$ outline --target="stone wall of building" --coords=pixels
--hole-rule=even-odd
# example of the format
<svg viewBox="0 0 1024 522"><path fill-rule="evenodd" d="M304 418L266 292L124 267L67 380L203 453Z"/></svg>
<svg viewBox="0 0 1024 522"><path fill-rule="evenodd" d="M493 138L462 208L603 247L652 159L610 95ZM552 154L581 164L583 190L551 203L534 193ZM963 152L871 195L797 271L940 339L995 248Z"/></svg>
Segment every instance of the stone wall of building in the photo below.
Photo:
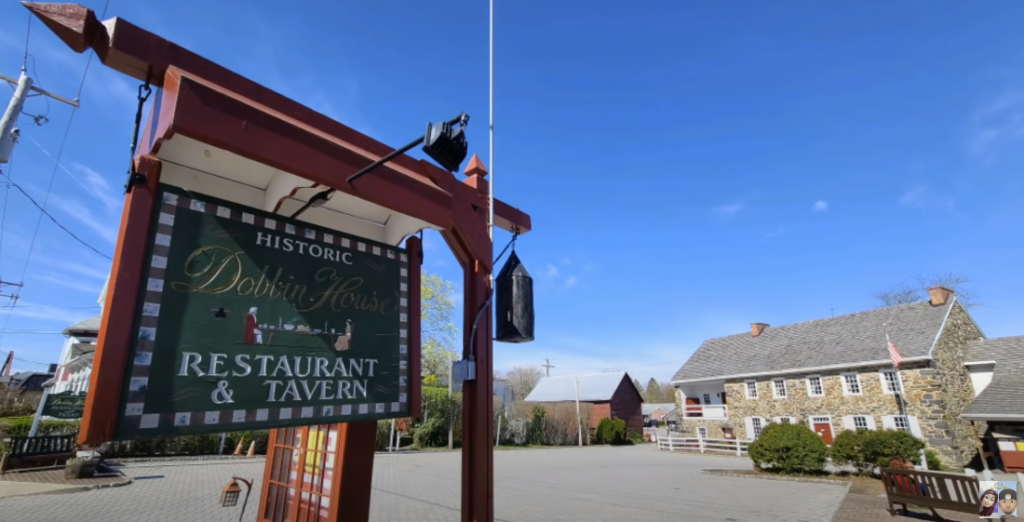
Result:
<svg viewBox="0 0 1024 522"><path fill-rule="evenodd" d="M983 337L980 330L958 301L948 316L944 330L933 352L935 378L943 394L944 404L942 408L935 408L932 412L937 417L926 437L942 437L950 442L948 446L936 448L945 458L958 466L965 466L977 453L977 440L969 422L960 418L961 413L971 404L975 397L969 371L964 365L967 342Z"/></svg>
<svg viewBox="0 0 1024 522"><path fill-rule="evenodd" d="M723 438L722 427L731 427L736 438L747 440L745 417L761 417L770 422L774 417L793 417L797 423L808 425L810 417L829 416L834 437L844 430L843 416L872 416L876 429L884 429L882 417L900 415L900 406L897 396L884 393L880 370L891 368L879 366L857 369L862 392L859 396L844 396L842 374L854 372L842 370L786 375L787 398L775 398L772 389L774 377L757 378L758 399L746 399L745 380L726 381L725 386L727 395L728 419L724 421L716 420L687 418L682 421L682 426L687 436L696 436L697 427L707 428L709 438ZM956 462L953 437L946 412L945 393L938 371L925 363L907 363L900 368L900 376L904 384L907 416L917 417L922 437L949 464ZM822 397L808 395L807 377L811 375L820 375L825 393ZM677 397L678 403L684 401L679 393Z"/></svg>

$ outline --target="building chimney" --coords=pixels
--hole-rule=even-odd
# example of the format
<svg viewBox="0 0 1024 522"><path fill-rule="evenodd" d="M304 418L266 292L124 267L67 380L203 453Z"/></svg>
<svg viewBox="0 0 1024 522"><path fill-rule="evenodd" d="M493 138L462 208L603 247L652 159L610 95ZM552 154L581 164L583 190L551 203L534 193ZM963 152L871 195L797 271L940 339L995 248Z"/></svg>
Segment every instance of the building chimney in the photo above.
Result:
<svg viewBox="0 0 1024 522"><path fill-rule="evenodd" d="M933 306L942 306L946 304L951 296L954 294L954 291L946 287L940 286L936 286L928 289L930 297L930 301Z"/></svg>
<svg viewBox="0 0 1024 522"><path fill-rule="evenodd" d="M753 337L757 337L761 335L765 329L769 328L769 324L763 323L751 323L751 332Z"/></svg>

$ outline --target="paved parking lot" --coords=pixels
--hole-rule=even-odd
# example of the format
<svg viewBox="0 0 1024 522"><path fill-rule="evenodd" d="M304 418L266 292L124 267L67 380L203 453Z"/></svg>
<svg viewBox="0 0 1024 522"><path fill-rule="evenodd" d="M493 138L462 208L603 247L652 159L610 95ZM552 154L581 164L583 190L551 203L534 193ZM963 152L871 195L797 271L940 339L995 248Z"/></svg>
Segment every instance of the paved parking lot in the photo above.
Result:
<svg viewBox="0 0 1024 522"><path fill-rule="evenodd" d="M750 468L747 459L659 453L651 445L617 448L605 447L502 451L496 452L496 517L502 522L613 521L617 522L677 520L714 521L830 522L847 489L827 484L770 481L698 474L700 469ZM225 522L238 520L238 508L219 508L220 489L234 475L260 479L263 468L262 460L180 465L137 465L124 469L136 482L128 486L87 492L0 499L0 521L25 522ZM375 470L372 512L373 522L445 522L458 521L460 457L452 452L378 456ZM258 492L254 491L245 520L255 520Z"/></svg>

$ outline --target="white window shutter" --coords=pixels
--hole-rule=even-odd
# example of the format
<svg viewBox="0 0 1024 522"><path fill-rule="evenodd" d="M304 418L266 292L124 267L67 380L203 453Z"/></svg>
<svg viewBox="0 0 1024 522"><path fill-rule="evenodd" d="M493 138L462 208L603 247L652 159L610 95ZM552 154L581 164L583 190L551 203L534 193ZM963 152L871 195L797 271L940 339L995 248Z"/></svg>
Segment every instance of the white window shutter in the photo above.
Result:
<svg viewBox="0 0 1024 522"><path fill-rule="evenodd" d="M876 426L874 418L874 416L865 416L869 430L876 430Z"/></svg>
<svg viewBox="0 0 1024 522"><path fill-rule="evenodd" d="M782 423L782 417L773 417L772 420L773 423Z"/></svg>
<svg viewBox="0 0 1024 522"><path fill-rule="evenodd" d="M754 440L754 433L753 418L749 417L745 417L745 422L746 434L747 440Z"/></svg>
<svg viewBox="0 0 1024 522"><path fill-rule="evenodd" d="M883 428L886 429L896 429L896 425L893 416L882 416Z"/></svg>
<svg viewBox="0 0 1024 522"><path fill-rule="evenodd" d="M914 416L908 416L908 422L911 433L916 437L923 440L923 438L919 423L918 418Z"/></svg>
<svg viewBox="0 0 1024 522"><path fill-rule="evenodd" d="M855 430L856 428L854 421L853 416L843 416L842 420L843 424L843 428L846 430Z"/></svg>

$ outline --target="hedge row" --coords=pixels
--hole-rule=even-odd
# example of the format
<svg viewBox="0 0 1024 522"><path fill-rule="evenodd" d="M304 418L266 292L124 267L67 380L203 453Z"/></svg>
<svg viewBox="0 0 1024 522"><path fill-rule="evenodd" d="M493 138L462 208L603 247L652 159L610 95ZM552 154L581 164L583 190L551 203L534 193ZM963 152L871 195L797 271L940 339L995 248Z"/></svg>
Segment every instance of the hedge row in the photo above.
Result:
<svg viewBox="0 0 1024 522"><path fill-rule="evenodd" d="M757 440L750 444L748 452L756 468L770 470L785 474L822 472L830 458L834 464L852 466L861 474L872 474L876 467L888 466L891 459L896 458L913 462L917 461L921 450L925 448L924 442L903 430L845 430L836 437L830 449L808 426L801 424L771 423L762 430ZM937 457L933 454L928 463L930 469L939 469Z"/></svg>

